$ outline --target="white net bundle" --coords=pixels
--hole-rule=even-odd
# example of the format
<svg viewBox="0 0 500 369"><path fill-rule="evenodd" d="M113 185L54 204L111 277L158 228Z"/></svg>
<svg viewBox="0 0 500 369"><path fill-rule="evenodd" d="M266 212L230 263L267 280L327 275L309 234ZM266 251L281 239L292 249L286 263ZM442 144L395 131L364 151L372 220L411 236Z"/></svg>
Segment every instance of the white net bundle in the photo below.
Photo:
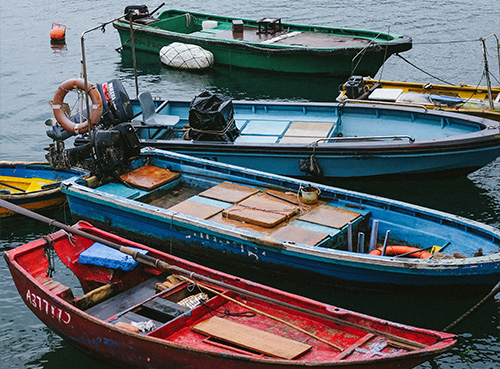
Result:
<svg viewBox="0 0 500 369"><path fill-rule="evenodd" d="M211 67L215 61L212 53L196 45L180 43L176 42L164 47L160 50L160 56L161 62L168 66L181 69L203 69Z"/></svg>

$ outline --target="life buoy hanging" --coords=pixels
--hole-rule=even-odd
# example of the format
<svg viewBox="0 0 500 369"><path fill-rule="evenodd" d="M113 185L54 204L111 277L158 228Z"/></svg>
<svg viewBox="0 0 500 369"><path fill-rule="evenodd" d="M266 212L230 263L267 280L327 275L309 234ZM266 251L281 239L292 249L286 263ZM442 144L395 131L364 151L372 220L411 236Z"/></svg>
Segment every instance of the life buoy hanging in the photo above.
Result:
<svg viewBox="0 0 500 369"><path fill-rule="evenodd" d="M78 124L70 120L63 108L64 100L65 97L68 92L74 89L85 91L85 84L83 78L75 78L67 80L60 85L55 94L53 99L52 106L54 116L57 121L63 128L69 132L77 134L87 132L89 123L93 129L100 120L103 112L103 105L101 96L99 92L92 83L88 82L87 85L87 92L92 102L92 107L90 115L90 118L83 122Z"/></svg>
<svg viewBox="0 0 500 369"><path fill-rule="evenodd" d="M424 259L427 259L431 257L431 253L428 252L419 248L407 246L387 246L385 256L394 256L412 252L411 254L408 254L408 257ZM382 255L382 246L369 252L370 255Z"/></svg>

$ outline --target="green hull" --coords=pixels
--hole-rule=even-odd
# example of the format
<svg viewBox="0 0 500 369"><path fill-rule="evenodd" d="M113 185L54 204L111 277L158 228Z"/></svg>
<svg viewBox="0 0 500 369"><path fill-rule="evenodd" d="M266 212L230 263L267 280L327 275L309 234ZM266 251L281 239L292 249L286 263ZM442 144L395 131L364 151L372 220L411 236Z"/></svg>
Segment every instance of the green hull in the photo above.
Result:
<svg viewBox="0 0 500 369"><path fill-rule="evenodd" d="M237 18L220 17L211 15L174 10L169 10L161 13L158 19L148 24L140 24L140 19L133 22L135 49L158 54L161 48L175 42L187 43L197 45L213 53L216 64L239 68L257 69L278 72L292 73L321 74L337 77L350 76L353 72L373 76L391 54L411 49L411 38L374 32L322 27L304 26L288 24L281 24L285 31L272 34L257 34L258 22L251 20L242 20L245 26L245 32L240 34L232 32L232 21ZM114 27L118 30L123 47L130 47L130 23L121 20L114 23ZM208 29L202 29L203 21L216 21L218 26ZM308 41L307 46L299 46L293 42Z"/></svg>

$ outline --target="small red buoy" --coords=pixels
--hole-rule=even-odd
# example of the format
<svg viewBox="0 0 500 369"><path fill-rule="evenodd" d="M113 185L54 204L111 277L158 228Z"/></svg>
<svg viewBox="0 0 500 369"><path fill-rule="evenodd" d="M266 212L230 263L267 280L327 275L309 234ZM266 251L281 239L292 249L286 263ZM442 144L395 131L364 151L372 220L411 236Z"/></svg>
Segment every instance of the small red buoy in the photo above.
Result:
<svg viewBox="0 0 500 369"><path fill-rule="evenodd" d="M56 44L64 44L65 42L65 36L66 26L62 24L57 23L53 23L51 28L50 35L51 43Z"/></svg>

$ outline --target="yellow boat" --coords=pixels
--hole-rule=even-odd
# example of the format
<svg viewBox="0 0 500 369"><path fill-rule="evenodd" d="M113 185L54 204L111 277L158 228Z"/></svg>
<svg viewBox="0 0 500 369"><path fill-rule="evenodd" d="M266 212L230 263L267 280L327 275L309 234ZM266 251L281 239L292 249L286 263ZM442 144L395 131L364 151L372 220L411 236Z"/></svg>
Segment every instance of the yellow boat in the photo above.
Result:
<svg viewBox="0 0 500 369"><path fill-rule="evenodd" d="M427 83L420 83L377 80L369 77L353 76L343 85L337 100L342 101L350 101L377 102L393 104L403 104L422 105L429 109L435 109L459 112L483 117L500 121L500 87L493 87L489 92L487 87L480 87L469 85L442 85Z"/></svg>
<svg viewBox="0 0 500 369"><path fill-rule="evenodd" d="M51 166L45 163L0 162L0 198L16 204L30 210L38 210L58 206L64 203L65 199L65 195L60 191L60 184L62 180L77 176L82 176L86 172L73 170L54 170ZM4 208L0 208L0 218L14 214Z"/></svg>

